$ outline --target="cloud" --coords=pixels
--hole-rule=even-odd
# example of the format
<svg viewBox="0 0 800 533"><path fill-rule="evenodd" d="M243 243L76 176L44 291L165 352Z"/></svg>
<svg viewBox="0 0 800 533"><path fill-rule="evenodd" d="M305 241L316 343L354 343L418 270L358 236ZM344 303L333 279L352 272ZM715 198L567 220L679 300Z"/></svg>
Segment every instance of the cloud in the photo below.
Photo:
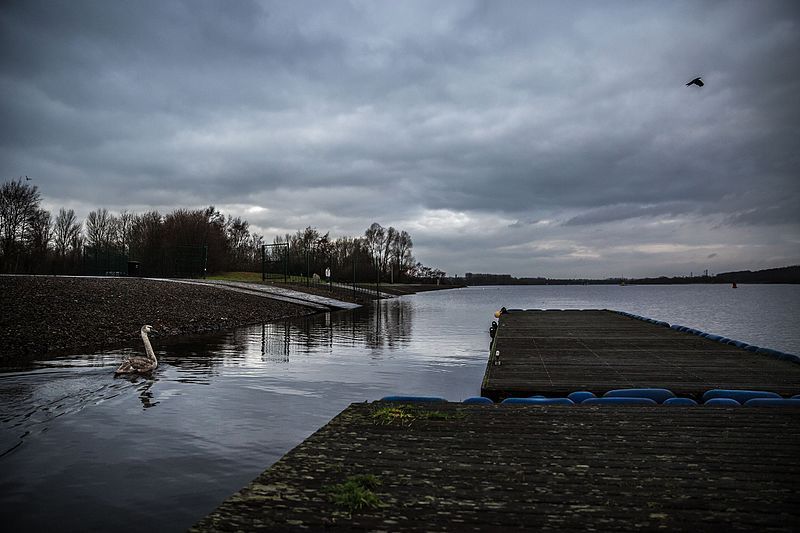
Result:
<svg viewBox="0 0 800 533"><path fill-rule="evenodd" d="M584 212L565 221L564 226L579 226L646 217L652 218L662 216L673 217L678 214L692 213L697 210L697 206L687 202L668 202L658 205L632 205L628 204L604 206Z"/></svg>
<svg viewBox="0 0 800 533"><path fill-rule="evenodd" d="M797 180L800 110L795 101L800 81L798 11L793 2L743 3L621 3L434 2L371 3L353 2L76 2L66 3L8 2L0 13L0 112L6 126L0 133L0 169L4 176L32 175L50 206L71 206L84 215L93 208L128 209L223 206L265 232L286 232L312 225L335 234L360 234L374 220L411 231L418 259L451 272L503 270L524 275L596 274L626 269L629 275L671 274L673 269L716 261L716 271L800 262L800 185ZM725 241L729 251L710 258L701 251ZM684 87L685 81L703 74L706 87ZM676 245L666 253L648 254L648 245Z"/></svg>

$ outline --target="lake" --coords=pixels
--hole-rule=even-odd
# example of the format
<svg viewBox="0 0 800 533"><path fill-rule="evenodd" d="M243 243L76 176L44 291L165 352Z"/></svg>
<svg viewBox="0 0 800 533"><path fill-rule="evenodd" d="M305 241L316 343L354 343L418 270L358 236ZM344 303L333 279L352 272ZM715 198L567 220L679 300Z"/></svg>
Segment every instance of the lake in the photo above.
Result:
<svg viewBox="0 0 800 533"><path fill-rule="evenodd" d="M503 305L509 308L565 309L602 308L621 310L688 326L749 343L800 354L800 285L781 285L692 285L688 286L561 286L483 287L424 293L375 303L371 307L237 329L227 333L180 339L152 339L160 364L152 379L114 379L113 370L124 356L142 351L140 346L38 362L23 371L0 372L0 518L6 530L51 530L184 531L352 402L371 401L388 394L438 395L454 401L478 394L487 356L492 313Z"/></svg>

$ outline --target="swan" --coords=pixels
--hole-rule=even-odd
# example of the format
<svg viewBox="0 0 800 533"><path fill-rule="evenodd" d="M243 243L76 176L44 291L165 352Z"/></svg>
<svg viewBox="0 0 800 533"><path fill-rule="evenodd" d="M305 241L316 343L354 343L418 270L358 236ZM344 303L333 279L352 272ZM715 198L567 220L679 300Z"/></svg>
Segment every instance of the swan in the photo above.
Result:
<svg viewBox="0 0 800 533"><path fill-rule="evenodd" d="M123 361L121 365L114 371L115 375L124 374L128 374L147 373L152 371L157 367L158 362L147 334L152 332L157 333L150 325L144 325L141 329L141 336L144 344L147 357L135 356L130 357Z"/></svg>

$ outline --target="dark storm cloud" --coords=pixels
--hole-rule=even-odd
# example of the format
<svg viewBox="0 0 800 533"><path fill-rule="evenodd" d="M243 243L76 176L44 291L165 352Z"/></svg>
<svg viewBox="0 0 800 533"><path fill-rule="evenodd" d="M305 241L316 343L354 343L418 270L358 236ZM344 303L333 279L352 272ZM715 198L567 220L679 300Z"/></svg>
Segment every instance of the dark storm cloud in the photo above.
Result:
<svg viewBox="0 0 800 533"><path fill-rule="evenodd" d="M593 275L634 267L643 275L718 261L719 269L748 267L768 256L773 263L798 262L800 118L796 97L800 84L798 10L793 2L553 3L503 2L32 2L5 3L0 10L0 166L5 176L33 175L52 208L67 204L80 210L219 205L266 231L289 231L312 224L339 234L358 234L374 220L412 230L419 259L451 271L499 271L556 276L564 268ZM696 75L704 76L704 88L683 86Z"/></svg>

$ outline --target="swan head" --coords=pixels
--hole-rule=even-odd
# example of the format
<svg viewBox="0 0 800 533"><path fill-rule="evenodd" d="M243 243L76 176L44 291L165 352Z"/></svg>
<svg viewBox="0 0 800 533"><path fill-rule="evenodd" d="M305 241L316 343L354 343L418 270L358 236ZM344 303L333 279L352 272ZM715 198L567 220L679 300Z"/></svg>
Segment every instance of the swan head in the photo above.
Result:
<svg viewBox="0 0 800 533"><path fill-rule="evenodd" d="M140 331L144 334L154 333L156 334L159 332L152 327L153 326L147 325L143 325Z"/></svg>

